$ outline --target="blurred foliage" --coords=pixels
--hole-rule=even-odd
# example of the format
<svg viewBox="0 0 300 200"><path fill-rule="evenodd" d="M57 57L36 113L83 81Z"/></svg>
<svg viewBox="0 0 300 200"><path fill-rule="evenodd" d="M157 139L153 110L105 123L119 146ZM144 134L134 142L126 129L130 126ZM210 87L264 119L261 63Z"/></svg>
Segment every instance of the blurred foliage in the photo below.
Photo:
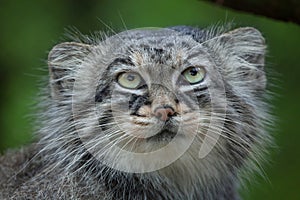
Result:
<svg viewBox="0 0 300 200"><path fill-rule="evenodd" d="M277 87L272 90L276 95L274 102L274 112L278 119L274 133L278 147L272 154L271 160L265 167L265 175L259 177L255 183L248 186L248 190L242 192L246 199L300 199L299 189L300 181L300 149L299 145L300 137L299 131L300 127L300 106L298 102L300 98L299 83L300 68L298 63L300 48L300 27L293 24L274 21L266 18L235 12L194 0L154 0L150 1L142 0L64 0L41 1L37 0L18 1L14 0L1 0L0 5L0 94L0 151L10 148L15 148L30 142L33 128L30 121L31 107L38 91L37 82L41 76L47 74L46 60L48 51L61 39L66 27L74 26L87 35L96 30L109 30L108 26L117 31L139 27L160 27L176 25L193 25L204 27L214 24L234 21L237 26L253 26L261 30L266 39L269 46L269 52L267 60L268 66L279 74L272 81Z"/></svg>

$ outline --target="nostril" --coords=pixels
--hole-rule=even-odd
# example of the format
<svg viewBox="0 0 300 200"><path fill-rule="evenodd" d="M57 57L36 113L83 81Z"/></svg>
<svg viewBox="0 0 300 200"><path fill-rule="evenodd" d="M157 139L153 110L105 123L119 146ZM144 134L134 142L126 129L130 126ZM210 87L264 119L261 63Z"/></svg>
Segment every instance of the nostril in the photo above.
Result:
<svg viewBox="0 0 300 200"><path fill-rule="evenodd" d="M154 113L155 116L159 119L163 121L167 121L169 118L170 117L174 115L175 114L174 110L170 107L160 107L156 109Z"/></svg>
<svg viewBox="0 0 300 200"><path fill-rule="evenodd" d="M155 116L160 119L165 118L165 116L163 116L162 112L158 111L159 112L156 112Z"/></svg>

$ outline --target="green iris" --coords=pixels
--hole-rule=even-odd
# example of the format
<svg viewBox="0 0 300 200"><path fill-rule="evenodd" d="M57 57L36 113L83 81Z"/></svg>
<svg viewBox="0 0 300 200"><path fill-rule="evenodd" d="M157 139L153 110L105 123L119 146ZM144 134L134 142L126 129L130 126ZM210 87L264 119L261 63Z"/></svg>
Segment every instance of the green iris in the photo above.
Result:
<svg viewBox="0 0 300 200"><path fill-rule="evenodd" d="M205 76L205 71L203 67L190 67L186 69L183 73L183 75L187 81L191 84L195 84L200 82L203 81L203 80Z"/></svg>
<svg viewBox="0 0 300 200"><path fill-rule="evenodd" d="M117 79L118 83L123 87L130 89L135 89L141 84L142 80L141 76L139 74L132 72L124 72L119 75Z"/></svg>

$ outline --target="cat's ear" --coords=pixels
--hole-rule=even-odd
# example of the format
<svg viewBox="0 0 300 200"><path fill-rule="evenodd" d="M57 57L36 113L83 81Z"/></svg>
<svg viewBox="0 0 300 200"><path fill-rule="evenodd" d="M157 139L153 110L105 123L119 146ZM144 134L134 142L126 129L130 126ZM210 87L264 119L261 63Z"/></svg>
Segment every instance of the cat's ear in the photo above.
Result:
<svg viewBox="0 0 300 200"><path fill-rule="evenodd" d="M226 50L227 56L235 58L235 62L230 66L235 72L236 78L240 78L240 81L245 81L245 83L252 84L254 89L265 89L266 85L266 78L264 69L266 48L265 40L262 35L257 29L250 27L243 28L239 28L229 32L225 33L220 36L220 41L222 45Z"/></svg>
<svg viewBox="0 0 300 200"><path fill-rule="evenodd" d="M249 63L257 65L259 67L261 64L262 68L264 64L265 50L266 49L265 40L262 35L257 29L250 27L247 27L243 28L239 28L229 32L222 35L222 39L226 46L228 48L234 52L237 55L242 58Z"/></svg>
<svg viewBox="0 0 300 200"><path fill-rule="evenodd" d="M60 100L65 99L66 97L71 95L72 90L74 82L74 73L78 67L83 61L91 51L91 46L86 44L71 42L66 42L57 45L53 47L48 56L48 64L50 77L50 81L51 95L53 99Z"/></svg>

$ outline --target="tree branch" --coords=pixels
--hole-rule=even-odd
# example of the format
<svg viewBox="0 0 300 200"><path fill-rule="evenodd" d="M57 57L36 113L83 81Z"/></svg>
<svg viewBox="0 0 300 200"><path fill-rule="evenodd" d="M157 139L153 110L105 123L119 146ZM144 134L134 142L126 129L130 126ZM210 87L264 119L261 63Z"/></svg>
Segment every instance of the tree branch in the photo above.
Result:
<svg viewBox="0 0 300 200"><path fill-rule="evenodd" d="M231 8L236 10L249 12L252 13L265 16L271 18L288 22L292 22L296 23L300 25L300 1L298 0L205 0L203 1L208 1L219 5Z"/></svg>

